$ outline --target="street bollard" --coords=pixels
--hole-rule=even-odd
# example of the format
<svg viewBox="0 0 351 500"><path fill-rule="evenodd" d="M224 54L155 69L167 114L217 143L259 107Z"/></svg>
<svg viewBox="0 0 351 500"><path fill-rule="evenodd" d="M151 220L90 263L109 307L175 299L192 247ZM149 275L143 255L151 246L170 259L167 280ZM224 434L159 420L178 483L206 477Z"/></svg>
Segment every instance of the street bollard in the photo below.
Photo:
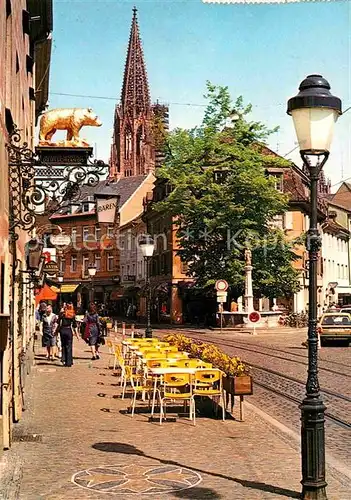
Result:
<svg viewBox="0 0 351 500"><path fill-rule="evenodd" d="M134 329L135 327L133 323L131 326L131 338L134 339Z"/></svg>
<svg viewBox="0 0 351 500"><path fill-rule="evenodd" d="M122 337L124 341L125 338L126 330L126 326L124 321L122 324Z"/></svg>
<svg viewBox="0 0 351 500"><path fill-rule="evenodd" d="M116 320L114 327L114 331L116 335L118 332L118 324Z"/></svg>

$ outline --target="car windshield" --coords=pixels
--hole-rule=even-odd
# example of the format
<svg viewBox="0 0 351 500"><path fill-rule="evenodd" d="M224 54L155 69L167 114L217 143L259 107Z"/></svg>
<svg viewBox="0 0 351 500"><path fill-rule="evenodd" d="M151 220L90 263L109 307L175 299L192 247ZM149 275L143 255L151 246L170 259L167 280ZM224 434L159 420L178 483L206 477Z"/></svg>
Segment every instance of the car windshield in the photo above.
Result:
<svg viewBox="0 0 351 500"><path fill-rule="evenodd" d="M347 325L351 325L351 321L349 315L345 314L338 314L340 315L326 316L322 319L322 325L340 326Z"/></svg>

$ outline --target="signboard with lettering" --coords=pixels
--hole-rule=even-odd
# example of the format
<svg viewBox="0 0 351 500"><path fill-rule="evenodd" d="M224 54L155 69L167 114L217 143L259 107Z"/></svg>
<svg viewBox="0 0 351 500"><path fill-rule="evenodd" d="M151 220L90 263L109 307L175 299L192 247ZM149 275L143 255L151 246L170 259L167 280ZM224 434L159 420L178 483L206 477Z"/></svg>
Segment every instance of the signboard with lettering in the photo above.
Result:
<svg viewBox="0 0 351 500"><path fill-rule="evenodd" d="M105 198L96 198L96 210L98 218L98 223L115 223L115 218L116 212L118 205L118 197L112 197L107 199Z"/></svg>
<svg viewBox="0 0 351 500"><path fill-rule="evenodd" d="M50 242L56 247L65 247L70 245L71 241L71 237L67 235L61 233L57 235L51 235L50 238Z"/></svg>
<svg viewBox="0 0 351 500"><path fill-rule="evenodd" d="M59 269L57 263L54 261L48 261L50 262L46 262L43 269L43 272L49 275L54 275L58 273L59 271Z"/></svg>

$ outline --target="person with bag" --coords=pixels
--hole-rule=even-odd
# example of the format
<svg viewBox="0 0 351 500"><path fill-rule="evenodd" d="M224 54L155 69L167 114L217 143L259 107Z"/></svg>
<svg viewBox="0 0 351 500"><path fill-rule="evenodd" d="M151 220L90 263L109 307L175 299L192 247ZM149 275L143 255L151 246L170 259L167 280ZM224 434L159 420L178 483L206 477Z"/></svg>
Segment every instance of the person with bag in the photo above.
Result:
<svg viewBox="0 0 351 500"><path fill-rule="evenodd" d="M56 345L57 325L57 316L53 313L51 305L48 305L45 311L42 316L42 347L46 347L47 352L46 357L47 361L48 360L54 361L54 349Z"/></svg>
<svg viewBox="0 0 351 500"><path fill-rule="evenodd" d="M83 338L88 344L91 348L92 360L100 359L99 351L99 347L101 334L101 330L100 319L97 313L97 309L95 303L90 303L88 307L88 311L83 321L85 325L84 335Z"/></svg>
<svg viewBox="0 0 351 500"><path fill-rule="evenodd" d="M61 341L62 355L61 362L67 367L71 367L73 364L73 334L79 339L77 331L77 325L74 308L72 303L68 303L64 309L59 315L58 328L57 330L60 334Z"/></svg>

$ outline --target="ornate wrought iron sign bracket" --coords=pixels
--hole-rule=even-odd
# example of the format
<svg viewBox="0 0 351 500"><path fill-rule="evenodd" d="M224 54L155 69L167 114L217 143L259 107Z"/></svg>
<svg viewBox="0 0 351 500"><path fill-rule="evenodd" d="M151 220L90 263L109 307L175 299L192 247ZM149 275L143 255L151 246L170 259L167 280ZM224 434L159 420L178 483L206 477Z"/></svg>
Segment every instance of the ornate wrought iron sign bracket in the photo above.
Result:
<svg viewBox="0 0 351 500"><path fill-rule="evenodd" d="M20 131L15 127L10 136L10 141L7 145L8 155L10 195L9 219L10 225L10 235L17 240L16 228L30 232L35 227L37 215L52 215L61 209L80 199L82 186L94 187L103 179L109 166L100 160L91 160L92 152L92 147L81 148L65 147L59 148L39 147L33 152L26 143L21 144Z"/></svg>

